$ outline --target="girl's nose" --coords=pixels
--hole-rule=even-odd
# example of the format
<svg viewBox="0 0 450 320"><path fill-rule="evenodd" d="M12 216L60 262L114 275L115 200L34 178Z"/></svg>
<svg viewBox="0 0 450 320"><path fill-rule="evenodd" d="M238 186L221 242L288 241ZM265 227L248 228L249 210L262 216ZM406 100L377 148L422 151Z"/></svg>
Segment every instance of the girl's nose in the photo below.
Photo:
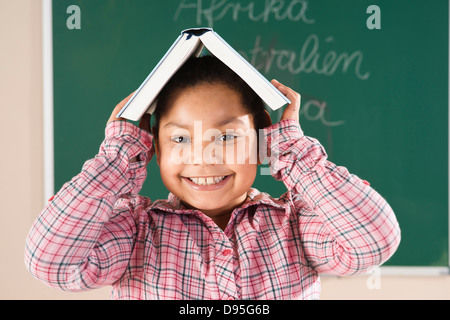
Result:
<svg viewBox="0 0 450 320"><path fill-rule="evenodd" d="M216 136L220 136L220 131L217 129L208 129L200 135L195 135L192 147L192 163L196 165L213 165L221 163L222 153L221 146L215 142Z"/></svg>

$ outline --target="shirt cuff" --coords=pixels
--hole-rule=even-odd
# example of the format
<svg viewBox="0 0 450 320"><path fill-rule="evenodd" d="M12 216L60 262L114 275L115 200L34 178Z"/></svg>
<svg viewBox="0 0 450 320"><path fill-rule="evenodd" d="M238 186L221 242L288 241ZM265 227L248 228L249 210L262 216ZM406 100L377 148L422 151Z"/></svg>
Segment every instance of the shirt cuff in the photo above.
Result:
<svg viewBox="0 0 450 320"><path fill-rule="evenodd" d="M109 123L106 127L105 132L105 138L116 138L122 136L129 136L135 139L140 141L141 143L147 147L150 147L153 140L153 136L147 131L138 127L131 123L126 121L120 120L116 120L118 121L113 121Z"/></svg>
<svg viewBox="0 0 450 320"><path fill-rule="evenodd" d="M106 127L105 132L105 141L114 141L121 140L127 143L131 143L133 145L129 148L126 148L129 159L136 156L141 154L142 156L146 157L148 151L154 150L152 149L153 142L153 135L147 131L138 127L131 123L126 121L118 120L110 122Z"/></svg>
<svg viewBox="0 0 450 320"><path fill-rule="evenodd" d="M268 127L264 128L264 134L267 144L270 149L270 154L281 154L288 150L293 142L294 143L303 137L304 135L299 123L293 119L285 119L281 121Z"/></svg>

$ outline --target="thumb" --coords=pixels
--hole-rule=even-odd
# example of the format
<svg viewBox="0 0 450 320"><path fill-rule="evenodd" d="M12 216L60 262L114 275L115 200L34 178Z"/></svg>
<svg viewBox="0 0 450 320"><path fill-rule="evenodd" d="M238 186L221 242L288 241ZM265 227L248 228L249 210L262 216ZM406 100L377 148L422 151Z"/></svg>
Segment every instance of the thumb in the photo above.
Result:
<svg viewBox="0 0 450 320"><path fill-rule="evenodd" d="M291 101L291 104L290 104L286 107L280 120L291 119L293 119L299 122L299 114L301 102L301 95L295 91L290 88L283 85L276 80L274 80L276 79L272 80L272 84L283 94Z"/></svg>
<svg viewBox="0 0 450 320"><path fill-rule="evenodd" d="M109 120L108 118L107 124L111 123L110 122L119 120L126 121L126 119L122 118L117 118L116 116L125 105L134 93L133 91L133 93L129 94L129 96L124 99L118 104L116 106L111 114Z"/></svg>

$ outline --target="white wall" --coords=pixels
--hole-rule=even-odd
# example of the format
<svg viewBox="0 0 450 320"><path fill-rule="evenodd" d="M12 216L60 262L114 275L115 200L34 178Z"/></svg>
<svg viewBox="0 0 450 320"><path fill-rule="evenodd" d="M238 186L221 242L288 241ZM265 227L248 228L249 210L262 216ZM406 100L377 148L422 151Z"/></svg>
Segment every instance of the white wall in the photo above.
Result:
<svg viewBox="0 0 450 320"><path fill-rule="evenodd" d="M1 117L0 134L1 148L0 165L1 170L0 198L0 299L109 299L109 287L85 293L65 293L47 287L31 277L26 270L23 262L24 242L31 224L43 207L43 174L42 71L41 0L0 0L0 37L1 41L0 60L0 81ZM382 276L374 286L368 276L348 278L324 277L322 281L322 299L450 299L450 276L418 277Z"/></svg>

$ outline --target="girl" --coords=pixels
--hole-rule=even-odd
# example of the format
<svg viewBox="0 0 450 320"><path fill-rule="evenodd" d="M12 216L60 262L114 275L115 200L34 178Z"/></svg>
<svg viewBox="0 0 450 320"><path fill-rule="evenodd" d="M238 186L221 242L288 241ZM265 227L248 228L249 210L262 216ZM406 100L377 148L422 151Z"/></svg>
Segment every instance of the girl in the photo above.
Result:
<svg viewBox="0 0 450 320"><path fill-rule="evenodd" d="M394 253L400 241L400 231L394 213L386 201L363 180L328 161L324 150L317 140L304 136L299 124L300 95L274 80L274 85L293 102L285 108L281 121L272 125L261 100L238 76L212 56L189 59L159 94L152 135L146 118L141 121L139 128L115 116L130 97L115 107L106 128L106 137L97 156L85 163L80 174L67 183L51 200L35 222L28 236L25 255L26 264L32 274L49 285L74 292L112 284L112 297L116 299L318 299L320 290L319 273L351 275L363 272L380 265ZM269 145L272 176L283 181L288 191L278 199L251 187L255 178L258 164L252 151L258 149L258 138ZM151 200L138 194L146 176L146 166L155 152L164 185L171 191L167 200Z"/></svg>

